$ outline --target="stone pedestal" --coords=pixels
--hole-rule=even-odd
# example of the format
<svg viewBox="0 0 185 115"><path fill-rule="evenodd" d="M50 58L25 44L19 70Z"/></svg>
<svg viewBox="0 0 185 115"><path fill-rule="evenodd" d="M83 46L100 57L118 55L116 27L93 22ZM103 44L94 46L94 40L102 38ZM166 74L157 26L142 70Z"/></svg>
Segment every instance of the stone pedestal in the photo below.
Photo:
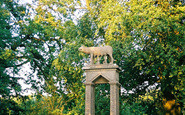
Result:
<svg viewBox="0 0 185 115"><path fill-rule="evenodd" d="M120 70L118 66L117 65L109 64L104 64L100 65L91 65L83 68L85 71L86 75L86 79L85 86L86 84L85 101L85 115L95 115L95 100L94 84L100 84L109 83L110 85L110 115L119 115L119 85L120 87L119 80L119 72Z"/></svg>
<svg viewBox="0 0 185 115"><path fill-rule="evenodd" d="M110 115L119 115L119 88L120 84L118 83L110 83Z"/></svg>
<svg viewBox="0 0 185 115"><path fill-rule="evenodd" d="M95 84L89 83L84 84L86 85L86 88L85 93L86 91L85 98L85 103L86 101L85 106L85 115L95 115L95 101L93 100L95 100L94 96L95 98L94 92L95 94L94 85Z"/></svg>

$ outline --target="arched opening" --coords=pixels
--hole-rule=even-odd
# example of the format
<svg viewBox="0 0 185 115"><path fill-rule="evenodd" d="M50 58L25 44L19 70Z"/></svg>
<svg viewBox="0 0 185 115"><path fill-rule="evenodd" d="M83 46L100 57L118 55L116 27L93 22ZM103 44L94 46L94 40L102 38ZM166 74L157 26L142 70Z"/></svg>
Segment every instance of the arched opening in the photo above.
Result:
<svg viewBox="0 0 185 115"><path fill-rule="evenodd" d="M85 85L86 85L85 103L85 114L88 115L110 115L108 114L115 115L119 115L119 85L120 87L119 80L119 67L116 65L91 65L93 66L88 66L83 68L85 71L87 75Z"/></svg>
<svg viewBox="0 0 185 115"><path fill-rule="evenodd" d="M103 84L96 84L95 87L95 108L96 112L95 110L95 115L110 115L110 85L107 83Z"/></svg>
<svg viewBox="0 0 185 115"><path fill-rule="evenodd" d="M95 115L109 115L110 113L110 88L109 81L105 78L107 77L103 77L102 75L99 75L98 78L97 76L93 82L95 85L95 108L96 112L95 110Z"/></svg>

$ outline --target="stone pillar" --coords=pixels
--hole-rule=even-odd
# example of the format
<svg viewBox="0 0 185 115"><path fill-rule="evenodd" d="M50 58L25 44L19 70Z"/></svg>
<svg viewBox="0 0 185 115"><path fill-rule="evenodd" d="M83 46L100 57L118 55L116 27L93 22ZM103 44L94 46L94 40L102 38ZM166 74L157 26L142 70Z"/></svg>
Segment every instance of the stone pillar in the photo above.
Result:
<svg viewBox="0 0 185 115"><path fill-rule="evenodd" d="M95 115L95 93L94 84L102 84L109 83L110 85L110 115L119 115L119 73L120 69L117 65L109 64L100 65L96 64L98 65L92 65L84 67L83 68L85 71L86 75L86 79L85 86L86 84L85 97L85 115Z"/></svg>
<svg viewBox="0 0 185 115"><path fill-rule="evenodd" d="M116 83L109 83L110 85L110 115L119 115L119 85L120 87L119 83L115 82Z"/></svg>
<svg viewBox="0 0 185 115"><path fill-rule="evenodd" d="M95 115L95 102L94 95L95 97L94 92L95 94L94 84L92 83L85 83L86 87L85 94L85 115Z"/></svg>

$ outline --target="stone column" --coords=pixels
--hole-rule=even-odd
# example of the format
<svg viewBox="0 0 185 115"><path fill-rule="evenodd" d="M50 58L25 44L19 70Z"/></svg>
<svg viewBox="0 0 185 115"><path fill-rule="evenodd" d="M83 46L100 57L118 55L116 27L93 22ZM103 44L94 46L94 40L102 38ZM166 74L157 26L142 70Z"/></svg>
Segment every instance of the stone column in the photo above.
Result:
<svg viewBox="0 0 185 115"><path fill-rule="evenodd" d="M96 65L92 65L84 67L82 68L85 70L86 76L86 81L85 86L86 84L85 99L85 115L95 115L95 93L94 84L105 84L109 83L110 85L110 115L119 115L119 73L120 69L117 65L111 64L98 64Z"/></svg>
<svg viewBox="0 0 185 115"><path fill-rule="evenodd" d="M119 115L119 88L120 84L118 82L112 83L110 81L109 85L110 83L110 115Z"/></svg>
<svg viewBox="0 0 185 115"><path fill-rule="evenodd" d="M94 95L95 97L94 92L95 94L94 84L92 83L85 83L86 87L85 96L85 115L95 115L95 102Z"/></svg>

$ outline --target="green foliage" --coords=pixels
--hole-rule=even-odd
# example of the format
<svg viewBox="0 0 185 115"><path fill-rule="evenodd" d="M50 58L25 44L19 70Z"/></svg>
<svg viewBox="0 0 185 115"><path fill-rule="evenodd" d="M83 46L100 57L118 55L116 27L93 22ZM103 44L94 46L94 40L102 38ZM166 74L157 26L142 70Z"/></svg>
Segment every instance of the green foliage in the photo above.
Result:
<svg viewBox="0 0 185 115"><path fill-rule="evenodd" d="M0 2L0 23L0 85L0 94L1 96L6 98L12 95L12 91L13 89L16 94L21 91L21 87L19 83L17 83L17 82L19 78L15 78L14 74L15 75L17 73L18 69L16 63L17 59L16 58L16 51L11 49L12 45L12 42L17 38L12 37L12 33L11 32L13 27L10 25L11 21L10 16L11 13L15 13L14 11L10 10L11 5L15 5L14 6L15 9L19 9L19 8L16 3L17 2L11 1L4 1L4 0ZM11 71L10 67L13 67L12 75L8 74L9 71ZM8 3L10 4L7 4Z"/></svg>
<svg viewBox="0 0 185 115"><path fill-rule="evenodd" d="M125 89L129 92L131 89L134 93L128 95L129 101L134 102L137 97L146 93L146 89L150 86L154 85L156 89L161 88L159 95L158 100L168 99L169 101L174 99L178 100L183 98L182 93L184 93L181 89L177 88L181 82L181 88L184 86L182 82L184 78L184 48L185 44L184 33L185 26L184 25L184 11L185 6L179 1L165 1L161 0L157 1L149 0L144 0L140 1L136 0L132 0L127 2L115 1L107 0L109 1L101 1L93 2L91 11L90 12L91 16L94 17L97 27L98 27L96 33L97 35L102 32L102 27L105 34L103 34L105 39L104 43L112 46L114 50L114 58L116 63L124 70L120 74L120 82ZM161 110L162 102L158 105ZM183 101L176 101L177 104ZM181 108L184 105L181 103Z"/></svg>
<svg viewBox="0 0 185 115"><path fill-rule="evenodd" d="M24 15L21 13L26 9L22 6L18 5L16 1L12 0L4 0L0 1L0 85L0 105L1 111L0 109L0 114L7 115L15 114L13 115L19 114L24 112L24 110L14 99L14 97L18 97L20 94L21 90L21 86L18 81L18 80L22 79L18 77L15 77L19 70L19 68L23 63L19 63L19 57L20 55L18 50L16 50L16 45L17 45L16 41L19 39L16 34L18 34L18 32L17 28L18 24L17 25L16 21L21 20Z"/></svg>
<svg viewBox="0 0 185 115"><path fill-rule="evenodd" d="M25 110L25 114L33 115L37 114L38 115L49 114L53 115L57 115L61 114L64 110L65 100L64 101L62 97L59 97L57 94L53 96L40 96L42 97L35 96L31 96L22 103L22 107L23 106Z"/></svg>
<svg viewBox="0 0 185 115"><path fill-rule="evenodd" d="M31 84L33 89L37 90L37 96L33 98L23 99L20 101L21 105L27 112L26 114L80 114L84 114L85 85L84 87L85 78L82 67L89 62L88 56L78 51L78 49L82 44L86 46L99 46L104 44L113 46L113 54L116 64L120 66L122 70L120 73L120 82L122 87L127 91L120 96L121 114L158 114L163 110L169 112L166 107L170 105L168 102L173 101L182 108L184 107L185 67L185 50L185 36L184 31L185 7L180 1L150 0L133 0L127 1L115 0L114 2L111 0L86 0L86 9L79 0L75 1L71 0L36 0L34 6L27 4L28 9L18 4L14 1L4 0L0 2L1 7L0 10L0 75L0 95L4 97L9 96L13 88L17 94L21 89L14 76L9 75L7 69L13 68L13 73L17 74L22 65L30 63L31 73L25 76L29 79L25 82ZM96 114L109 114L109 85L100 85L96 87ZM153 87L158 92L152 93L150 100L144 98L148 93L149 87ZM74 19L75 15L79 11L85 11L82 17ZM15 20L12 27L10 22L12 16ZM12 33L18 33L16 37L12 37ZM38 80L35 80L33 73L35 73ZM43 96L44 91L48 96ZM4 111L9 112L5 107ZM17 108L15 103L13 108Z"/></svg>
<svg viewBox="0 0 185 115"><path fill-rule="evenodd" d="M108 84L99 84L101 85L96 85L95 90L95 95L96 93L95 98L95 114L100 115L106 115L110 114L110 85Z"/></svg>
<svg viewBox="0 0 185 115"><path fill-rule="evenodd" d="M2 7L3 4L4 3L0 2L0 7L1 5L0 11L1 9L0 16L0 20L2 20L0 25L0 34L1 32L0 41L0 47L1 45L0 50L0 78L1 76L0 82L2 85L0 87L0 94L3 95L8 95L10 93L10 89L8 87L9 82L10 84L10 80L9 76L5 73L5 69L8 68L5 66L11 65L11 61L10 61L7 59L11 57L11 51L7 49L8 50L5 50L6 46L6 44L4 40L3 42L3 38L5 38L9 40L11 40L7 38L10 37L11 37L10 28L10 27L6 21L7 20L9 20L10 16L9 18L9 13L6 9ZM5 81L7 81L6 83L2 83Z"/></svg>
<svg viewBox="0 0 185 115"><path fill-rule="evenodd" d="M147 105L143 106L139 103L134 102L130 104L126 103L123 104L120 109L120 114L136 115L146 115L146 113Z"/></svg>
<svg viewBox="0 0 185 115"><path fill-rule="evenodd" d="M10 114L15 115L17 115L21 113L23 113L24 109L19 105L18 106L18 102L17 104L12 98L10 99L8 99L0 98L0 107L1 109L0 114L3 115L12 115Z"/></svg>

